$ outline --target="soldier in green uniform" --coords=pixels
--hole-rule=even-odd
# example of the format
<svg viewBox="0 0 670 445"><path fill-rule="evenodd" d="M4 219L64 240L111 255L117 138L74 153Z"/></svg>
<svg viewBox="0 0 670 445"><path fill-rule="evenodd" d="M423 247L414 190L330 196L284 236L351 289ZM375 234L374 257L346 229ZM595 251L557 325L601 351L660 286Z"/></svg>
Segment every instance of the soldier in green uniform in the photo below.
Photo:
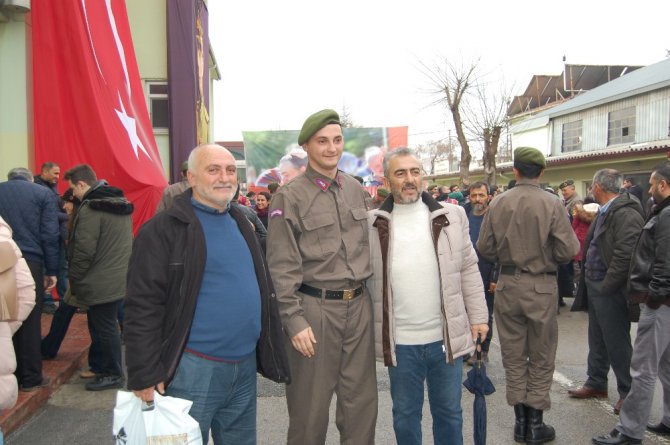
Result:
<svg viewBox="0 0 670 445"><path fill-rule="evenodd" d="M267 259L277 294L284 329L290 340L288 351L292 380L286 390L289 419L288 444L325 444L328 423L329 407L334 392L337 396L336 422L343 444L373 444L377 411L377 396L371 300L363 282L371 276L365 195L356 179L338 170L337 165L342 154L344 143L338 114L332 110L322 110L309 117L303 125L298 141L308 154L309 163L305 172L280 188L271 201L267 247Z"/></svg>
<svg viewBox="0 0 670 445"><path fill-rule="evenodd" d="M477 244L480 255L489 261L501 264L501 269L495 293L494 313L497 325L506 377L506 401L514 407L516 419L513 438L518 442L537 444L553 440L555 436L554 428L543 423L543 411L549 409L551 404L549 394L554 371L558 332L556 313L557 290L556 273L559 264L570 262L580 247L561 201L539 188L539 178L546 167L545 157L538 149L521 146L514 151L514 172L517 186L493 199L483 222Z"/></svg>

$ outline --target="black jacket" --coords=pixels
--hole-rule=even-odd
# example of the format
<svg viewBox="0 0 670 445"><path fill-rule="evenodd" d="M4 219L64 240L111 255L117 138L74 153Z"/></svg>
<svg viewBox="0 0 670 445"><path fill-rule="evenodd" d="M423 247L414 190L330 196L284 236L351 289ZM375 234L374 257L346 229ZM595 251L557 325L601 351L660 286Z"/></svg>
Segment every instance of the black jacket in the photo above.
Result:
<svg viewBox="0 0 670 445"><path fill-rule="evenodd" d="M13 230L13 238L21 250L25 260L43 263L46 270L46 275L53 276L57 275L59 260L59 230L57 206L55 195L49 190L20 177L0 183L0 215Z"/></svg>
<svg viewBox="0 0 670 445"><path fill-rule="evenodd" d="M594 233L597 219L590 226L584 245L583 261L581 269L580 280L577 294L571 310L587 310L587 296L585 280L585 266L587 255L591 242L595 236L598 240L599 254L608 270L602 284L602 294L611 294L626 289L632 251L644 223L643 212L639 201L628 193L625 192L615 198L608 209L598 233Z"/></svg>
<svg viewBox="0 0 670 445"><path fill-rule="evenodd" d="M657 205L653 210L638 239L631 263L628 288L632 301L637 302L644 302L651 307L657 307L661 304L670 304L670 196Z"/></svg>
<svg viewBox="0 0 670 445"><path fill-rule="evenodd" d="M135 240L128 271L128 284L125 308L124 334L128 375L128 389L141 390L165 381L166 385L173 379L189 335L206 261L206 249L204 233L190 201L193 193L190 189L175 198L173 207L156 215L140 229ZM256 348L258 373L274 381L290 383L290 377L275 293L258 239L251 224L236 205L231 205L230 214L236 222L251 252L261 294L261 334Z"/></svg>

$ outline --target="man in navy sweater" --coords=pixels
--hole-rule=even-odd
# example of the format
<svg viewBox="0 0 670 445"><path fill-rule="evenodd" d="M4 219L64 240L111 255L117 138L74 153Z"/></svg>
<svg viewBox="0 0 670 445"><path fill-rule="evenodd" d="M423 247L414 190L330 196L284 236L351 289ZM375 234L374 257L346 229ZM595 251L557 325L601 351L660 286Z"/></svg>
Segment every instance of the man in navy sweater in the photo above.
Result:
<svg viewBox="0 0 670 445"><path fill-rule="evenodd" d="M146 402L153 400L154 390L194 401L189 414L199 422L205 444L211 431L215 444L256 444L256 370L276 381L285 382L289 379L277 307L262 251L252 225L241 210L231 202L237 188L237 174L234 156L219 145L203 145L193 150L188 161L188 177L191 189L176 197L172 207L158 214L142 227L136 238L129 266L124 333L128 371L128 388Z"/></svg>

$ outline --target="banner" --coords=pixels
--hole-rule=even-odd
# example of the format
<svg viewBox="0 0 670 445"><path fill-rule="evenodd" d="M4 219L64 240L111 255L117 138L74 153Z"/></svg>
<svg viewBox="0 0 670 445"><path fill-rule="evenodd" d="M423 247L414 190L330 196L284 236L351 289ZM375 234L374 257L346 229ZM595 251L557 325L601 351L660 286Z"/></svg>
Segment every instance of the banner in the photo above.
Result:
<svg viewBox="0 0 670 445"><path fill-rule="evenodd" d="M246 166L246 183L249 190L266 188L272 181L282 185L304 171L307 164L307 154L297 143L299 130L281 131L243 132ZM375 194L376 188L382 184L383 172L382 162L385 152L407 145L408 127L343 128L344 144L344 152L338 164L339 169L354 176L361 176L363 183L371 194Z"/></svg>
<svg viewBox="0 0 670 445"><path fill-rule="evenodd" d="M170 139L170 167L172 181L179 181L182 161L186 161L192 149L197 145L208 142L209 120L209 62L208 9L202 0L167 0L166 5L167 20L169 111Z"/></svg>
<svg viewBox="0 0 670 445"><path fill-rule="evenodd" d="M86 163L92 166L98 177L122 189L136 208L133 214L134 232L153 215L163 190L167 184L151 126L135 56L124 0L33 0L31 14L32 61L35 162L37 167L48 161L57 162L63 171L78 164ZM58 187L62 192L66 187L62 182Z"/></svg>

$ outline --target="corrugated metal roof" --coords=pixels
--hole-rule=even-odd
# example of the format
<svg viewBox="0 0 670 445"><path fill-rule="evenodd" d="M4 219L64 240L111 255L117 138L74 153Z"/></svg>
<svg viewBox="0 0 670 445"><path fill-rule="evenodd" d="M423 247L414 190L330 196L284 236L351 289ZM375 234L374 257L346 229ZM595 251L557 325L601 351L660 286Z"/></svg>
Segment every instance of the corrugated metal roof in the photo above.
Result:
<svg viewBox="0 0 670 445"><path fill-rule="evenodd" d="M523 94L519 96L515 96L509 104L507 112L508 116L514 116L534 110L539 113L541 107L554 106L563 101L571 98L582 92L593 89L605 83L641 68L641 66L621 65L581 65L565 64L563 73L559 75L534 75Z"/></svg>
<svg viewBox="0 0 670 445"><path fill-rule="evenodd" d="M586 151L582 151L546 157L547 165L559 165L572 163L585 160L610 159L618 157L627 157L650 153L667 152L670 148L670 140L662 140L646 143L638 143L614 148Z"/></svg>
<svg viewBox="0 0 670 445"><path fill-rule="evenodd" d="M632 72L579 95L557 106L536 115L535 117L546 116L552 118L594 107L644 93L656 90L670 86L670 57L660 62L636 70Z"/></svg>
<svg viewBox="0 0 670 445"><path fill-rule="evenodd" d="M545 127L549 122L549 116L541 116L523 120L516 124L511 125L509 131L512 133L521 133L526 131L533 130L538 128Z"/></svg>

